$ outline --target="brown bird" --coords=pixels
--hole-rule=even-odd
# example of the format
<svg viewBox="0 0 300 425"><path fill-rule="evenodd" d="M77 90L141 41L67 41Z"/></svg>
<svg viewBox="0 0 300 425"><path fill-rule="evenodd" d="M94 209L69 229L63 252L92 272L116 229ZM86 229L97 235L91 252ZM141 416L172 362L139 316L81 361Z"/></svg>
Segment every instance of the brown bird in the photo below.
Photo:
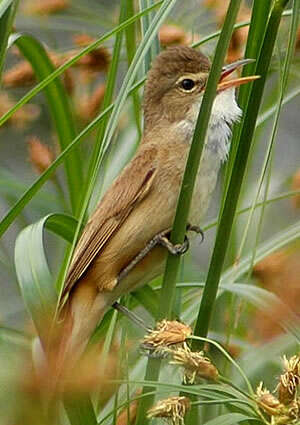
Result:
<svg viewBox="0 0 300 425"><path fill-rule="evenodd" d="M91 334L107 309L122 295L150 281L163 272L167 251L166 247L174 253L182 253L185 247L172 246L167 238L167 232L171 229L187 157L211 64L207 57L198 51L188 47L172 47L161 53L155 60L147 78L144 97L144 132L142 141L134 157L107 191L89 220L78 242L68 273L63 293L62 299L68 298L64 311L65 320L63 340L64 352L76 357L83 351ZM223 68L211 115L203 157L200 165L194 190L189 219L191 225L198 225L206 211L215 186L220 165L227 158L231 131L229 126L240 118L241 112L235 100L234 88L257 77L250 77L224 81L224 77L251 60L242 60Z"/></svg>

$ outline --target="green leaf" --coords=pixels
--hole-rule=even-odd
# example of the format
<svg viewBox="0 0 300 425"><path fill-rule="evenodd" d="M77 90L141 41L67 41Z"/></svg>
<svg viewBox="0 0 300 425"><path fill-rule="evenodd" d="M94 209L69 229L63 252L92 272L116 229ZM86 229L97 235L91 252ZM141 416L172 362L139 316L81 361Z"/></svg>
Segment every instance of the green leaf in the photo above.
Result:
<svg viewBox="0 0 300 425"><path fill-rule="evenodd" d="M74 119L67 94L63 85L59 78L49 84L45 89L45 93L53 120L60 145L62 151L68 147L76 135L76 131ZM24 56L30 63L39 81L42 81L54 72L55 68L42 44L32 36L28 35L16 34L10 38L10 44L15 43L18 47ZM79 203L83 177L82 174L82 163L80 157L80 153L77 147L65 160L65 164L68 184L68 190L70 194L71 203L73 212L76 212Z"/></svg>
<svg viewBox="0 0 300 425"><path fill-rule="evenodd" d="M12 24L14 19L17 6L17 1L11 0L2 0L0 3L0 78L1 76L7 48L8 40L12 28Z"/></svg>
<svg viewBox="0 0 300 425"><path fill-rule="evenodd" d="M77 221L74 217L69 215L56 213L56 214L49 215L45 225L47 229L60 236L68 242L72 243L77 225Z"/></svg>
<svg viewBox="0 0 300 425"><path fill-rule="evenodd" d="M244 115L237 143L236 155L234 155L234 164L228 185L228 190L223 193L227 195L220 213L219 224L212 256L195 329L195 334L201 336L206 336L208 331L219 283L226 254L228 250L231 233L235 217L243 180L246 170L250 149L253 142L253 136L259 109L261 103L273 50L283 10L288 0L284 0L281 2L276 1L267 26L261 49L259 44L256 48L258 54L260 52L255 72L262 77L255 81L252 86L247 107L244 111ZM199 344L195 344L193 348L199 348Z"/></svg>
<svg viewBox="0 0 300 425"><path fill-rule="evenodd" d="M89 397L83 397L79 399L72 399L74 400L69 399L64 401L64 406L68 415L71 425L97 425L97 420L92 403Z"/></svg>
<svg viewBox="0 0 300 425"><path fill-rule="evenodd" d="M225 414L213 419L208 421L209 422L205 422L205 425L233 425L246 421L256 421L259 419L252 417L246 416L242 414L238 413L228 413L230 414Z"/></svg>
<svg viewBox="0 0 300 425"><path fill-rule="evenodd" d="M62 214L52 214L45 217L39 221L27 227L21 231L17 238L15 248L15 266L18 280L23 298L27 308L32 318L36 328L40 336L45 336L45 326L49 326L49 322L53 317L55 311L57 300L57 296L53 280L46 257L44 246L44 229L46 228L62 237L68 241L72 241L73 235L77 225L77 221L72 217Z"/></svg>

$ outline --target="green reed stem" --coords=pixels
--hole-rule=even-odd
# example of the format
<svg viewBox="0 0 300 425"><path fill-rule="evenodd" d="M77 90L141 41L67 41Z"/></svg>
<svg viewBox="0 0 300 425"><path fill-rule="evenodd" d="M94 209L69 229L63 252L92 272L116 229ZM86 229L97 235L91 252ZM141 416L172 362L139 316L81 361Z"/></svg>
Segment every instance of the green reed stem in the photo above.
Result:
<svg viewBox="0 0 300 425"><path fill-rule="evenodd" d="M259 109L261 102L267 75L278 30L284 8L289 0L277 0L274 4L265 35L256 68L256 74L262 77L253 83L253 87L249 99L242 124L234 165L228 187L228 191L220 217L216 240L201 303L194 334L205 338L208 331L219 283L232 229L237 207L237 205L246 168L249 153L252 141ZM201 343L194 341L193 348L198 349Z"/></svg>

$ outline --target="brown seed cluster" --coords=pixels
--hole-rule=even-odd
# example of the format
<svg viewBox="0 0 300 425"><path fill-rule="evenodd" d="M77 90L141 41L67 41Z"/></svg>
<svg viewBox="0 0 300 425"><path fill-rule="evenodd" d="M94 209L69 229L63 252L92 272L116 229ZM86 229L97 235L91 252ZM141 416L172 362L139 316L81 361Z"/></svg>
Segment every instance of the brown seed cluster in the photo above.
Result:
<svg viewBox="0 0 300 425"><path fill-rule="evenodd" d="M179 365L184 368L184 373L183 380L185 384L193 384L198 383L199 379L217 380L219 374L217 368L214 366L209 358L204 356L204 351L196 352L191 351L189 347L185 343L182 348L180 347L176 349L172 352L172 361L169 363Z"/></svg>
<svg viewBox="0 0 300 425"><path fill-rule="evenodd" d="M8 124L12 124L15 128L22 129L27 125L38 118L40 111L39 106L31 104L27 104L22 107L15 112L7 122ZM14 106L14 102L10 96L5 92L0 92L0 116L4 115L6 112Z"/></svg>
<svg viewBox="0 0 300 425"><path fill-rule="evenodd" d="M193 352L188 346L186 342L187 338L191 335L191 327L177 321L171 321L163 320L157 323L156 328L147 334L142 341L142 348L149 351L152 354L164 357L170 356L170 364L178 365L183 368L183 380L185 384L189 384L191 385L197 383L200 379L217 380L219 375L218 371L209 358L205 356L203 351L197 352Z"/></svg>
<svg viewBox="0 0 300 425"><path fill-rule="evenodd" d="M183 29L177 25L165 24L160 28L159 35L159 40L162 46L181 45L185 45L189 44L189 37Z"/></svg>
<svg viewBox="0 0 300 425"><path fill-rule="evenodd" d="M52 151L48 146L41 142L40 138L33 136L28 139L28 144L29 158L31 163L38 174L41 174L50 166L54 159L54 155Z"/></svg>
<svg viewBox="0 0 300 425"><path fill-rule="evenodd" d="M142 342L142 347L146 349L155 353L168 354L169 352L169 347L178 344L182 344L191 335L192 331L190 326L184 324L178 321L169 321L164 319L156 324L156 328L147 334L144 338Z"/></svg>
<svg viewBox="0 0 300 425"><path fill-rule="evenodd" d="M72 67L65 70L61 77L67 91L73 98L78 116L85 123L95 117L101 106L105 92L105 84L101 82L94 83L101 73L106 73L110 64L111 56L108 50L104 46L99 46L78 60ZM15 65L5 71L3 75L3 87L7 89L31 86L36 83L36 75L30 63L25 60L21 60ZM59 53L49 50L47 52L55 68L59 67L79 53L79 48L83 48L96 40L85 34L79 34L73 39L76 48L63 53ZM22 109L17 111L9 121L19 127L23 127L24 124L33 120L37 117L38 113L37 107L30 105L25 105ZM0 117L15 104L7 93L0 93Z"/></svg>
<svg viewBox="0 0 300 425"><path fill-rule="evenodd" d="M263 387L263 383L261 382L256 391L256 401L261 410L269 416L272 425L288 425L299 422L300 418L300 398L298 395L300 380L300 357L296 355L288 359L285 355L283 359L284 371L285 372L280 375L278 384L276 388L277 396L271 394L269 390Z"/></svg>
<svg viewBox="0 0 300 425"><path fill-rule="evenodd" d="M294 400L296 396L297 390L300 383L300 358L295 355L288 360L285 355L283 358L283 363L285 371L280 377L280 381L278 385L278 396L280 401L284 404L288 404Z"/></svg>
<svg viewBox="0 0 300 425"><path fill-rule="evenodd" d="M297 315L300 315L299 295L300 297L300 247L298 242L286 248L271 254L256 264L253 269L253 274L260 284L269 291L274 293L279 297L282 302L280 304L276 303L272 303L267 311L257 311L254 316L252 329L255 328L255 339L258 335L262 340L269 340L283 332L279 323L287 320L291 313L291 311Z"/></svg>
<svg viewBox="0 0 300 425"><path fill-rule="evenodd" d="M169 398L158 401L152 408L148 410L147 417L150 418L162 418L166 419L170 421L172 425L184 425L184 417L186 413L190 408L190 400L186 397L180 396L175 396Z"/></svg>
<svg viewBox="0 0 300 425"><path fill-rule="evenodd" d="M82 120L87 122L95 118L100 109L100 107L104 98L106 85L102 83L100 83L91 94L92 95L87 95L83 97L77 106L77 112L79 116L80 116Z"/></svg>
<svg viewBox="0 0 300 425"><path fill-rule="evenodd" d="M24 12L30 15L36 15L45 16L54 14L66 10L70 5L70 1L68 0L47 0L39 1L33 0L29 0L25 3L24 8Z"/></svg>

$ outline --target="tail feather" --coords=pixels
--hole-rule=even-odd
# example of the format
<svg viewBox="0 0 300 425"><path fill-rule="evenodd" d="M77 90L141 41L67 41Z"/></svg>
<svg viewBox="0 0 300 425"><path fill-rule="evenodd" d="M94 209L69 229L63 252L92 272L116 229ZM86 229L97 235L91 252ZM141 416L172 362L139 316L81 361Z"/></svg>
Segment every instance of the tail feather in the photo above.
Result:
<svg viewBox="0 0 300 425"><path fill-rule="evenodd" d="M52 372L53 378L56 383L75 366L87 346L90 337L98 323L102 318L107 308L107 303L105 299L105 295L100 293L96 287L85 283L85 285L78 285L71 293L60 314L58 322L57 331L48 345L46 355Z"/></svg>

